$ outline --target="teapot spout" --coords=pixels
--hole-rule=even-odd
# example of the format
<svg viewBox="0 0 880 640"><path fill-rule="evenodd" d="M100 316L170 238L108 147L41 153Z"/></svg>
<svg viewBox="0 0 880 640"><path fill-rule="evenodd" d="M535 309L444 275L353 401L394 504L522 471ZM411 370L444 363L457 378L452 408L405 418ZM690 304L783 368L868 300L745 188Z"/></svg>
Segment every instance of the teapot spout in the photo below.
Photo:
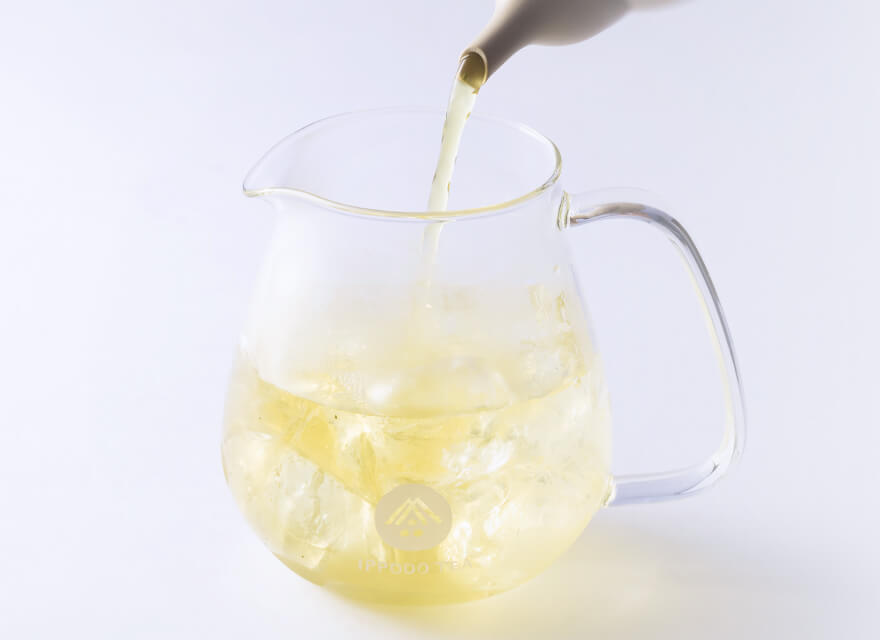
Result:
<svg viewBox="0 0 880 640"><path fill-rule="evenodd" d="M626 0L497 0L494 13L484 29L464 52L463 56L474 54L482 58L483 68L482 84L517 51L530 44L555 45L569 44L588 39L612 25L626 13L629 7Z"/></svg>

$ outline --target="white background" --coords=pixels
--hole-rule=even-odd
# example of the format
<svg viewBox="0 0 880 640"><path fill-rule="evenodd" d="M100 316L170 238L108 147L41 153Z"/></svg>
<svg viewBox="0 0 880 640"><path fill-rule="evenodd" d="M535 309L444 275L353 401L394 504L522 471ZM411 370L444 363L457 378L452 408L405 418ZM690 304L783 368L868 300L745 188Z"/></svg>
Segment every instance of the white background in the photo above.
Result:
<svg viewBox="0 0 880 640"><path fill-rule="evenodd" d="M562 49L530 48L512 58L483 91L476 109L527 122L558 142L565 158L564 183L569 190L633 184L662 194L699 243L725 304L745 375L751 437L743 461L717 489L687 501L604 511L560 562L526 586L482 603L424 610L376 610L346 602L290 573L266 551L241 518L224 486L218 448L225 382L260 255L272 229L269 209L240 196L240 179L262 152L283 135L320 117L349 109L399 104L444 104L458 53L489 17L490 0L30 2L0 4L0 325L3 343L0 388L0 633L3 637L512 638L877 638L880 570L878 500L878 231L880 11L873 2L691 0L666 9L636 12L594 40ZM717 437L717 387L685 276L667 246L644 230L608 226L572 238L606 363L616 418L615 467L629 472L694 461Z"/></svg>

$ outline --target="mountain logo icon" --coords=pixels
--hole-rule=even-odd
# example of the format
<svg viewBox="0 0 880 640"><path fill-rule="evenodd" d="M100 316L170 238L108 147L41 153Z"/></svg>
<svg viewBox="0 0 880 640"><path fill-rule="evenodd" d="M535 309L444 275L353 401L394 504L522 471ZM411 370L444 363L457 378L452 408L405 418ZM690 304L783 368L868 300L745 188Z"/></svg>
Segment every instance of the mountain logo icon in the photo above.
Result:
<svg viewBox="0 0 880 640"><path fill-rule="evenodd" d="M452 519L451 509L445 499L435 490L424 485L407 484L398 486L380 499L376 506L375 515L375 523L377 531L384 542L398 549L415 551L432 548L444 540L451 529Z"/></svg>
<svg viewBox="0 0 880 640"><path fill-rule="evenodd" d="M424 531L423 525L427 524L429 520L435 523L442 523L442 519L435 514L420 498L409 498L404 501L391 515L386 521L385 525L393 525L400 528L399 534L402 536L412 535L416 537L423 535Z"/></svg>

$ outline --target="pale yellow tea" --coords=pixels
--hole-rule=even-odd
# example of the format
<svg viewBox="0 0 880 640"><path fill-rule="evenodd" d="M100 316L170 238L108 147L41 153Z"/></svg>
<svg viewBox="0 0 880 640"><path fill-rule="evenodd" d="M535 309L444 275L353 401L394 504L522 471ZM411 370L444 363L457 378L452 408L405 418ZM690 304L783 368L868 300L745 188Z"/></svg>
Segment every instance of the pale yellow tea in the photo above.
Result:
<svg viewBox="0 0 880 640"><path fill-rule="evenodd" d="M533 340L511 346L501 327L494 342L486 327L498 326L498 318L472 308L466 315L474 330L456 332L460 340L415 323L383 331L400 338L379 339L365 327L364 344L379 348L328 359L326 369L292 375L280 386L261 377L247 352L241 354L228 396L222 456L227 480L243 512L274 553L291 568L311 580L361 598L400 602L448 602L479 598L514 587L541 571L571 544L609 495L609 412L600 366L587 338L568 323L564 296L544 296L539 286L516 318L506 309L507 326L528 327ZM454 313L436 308L440 318Z"/></svg>

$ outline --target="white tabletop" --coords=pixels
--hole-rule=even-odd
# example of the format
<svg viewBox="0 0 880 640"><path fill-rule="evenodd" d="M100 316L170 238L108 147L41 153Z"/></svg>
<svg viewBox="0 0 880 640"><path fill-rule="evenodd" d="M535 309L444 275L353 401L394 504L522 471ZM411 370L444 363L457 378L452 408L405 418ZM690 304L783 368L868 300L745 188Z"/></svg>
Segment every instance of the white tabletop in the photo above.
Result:
<svg viewBox="0 0 880 640"><path fill-rule="evenodd" d="M385 104L444 104L457 54L490 13L490 0L429 3L405 1L304 3L262 0L246 3L17 3L0 19L0 212L0 282L4 352L0 372L0 636L11 638L292 638L877 638L880 596L876 464L878 441L878 210L876 186L880 168L877 7L868 2L684 2L665 10L638 12L590 42L564 49L529 48L510 61L482 92L476 109L527 122L559 142L567 189L634 184L663 194L697 241L718 284L743 365L751 436L742 463L715 490L682 502L605 510L559 562L528 585L490 600L454 607L393 610L357 606L305 581L279 563L248 528L225 488L219 460L219 435L226 378L261 253L271 231L270 209L240 196L239 183L252 162L281 136L326 114ZM704 338L685 278L671 251L645 231L607 229L585 238L578 262L605 360L614 404L616 470L648 470L695 459L717 437L714 372L699 356ZM383 61L405 54L394 75L381 72Z"/></svg>

